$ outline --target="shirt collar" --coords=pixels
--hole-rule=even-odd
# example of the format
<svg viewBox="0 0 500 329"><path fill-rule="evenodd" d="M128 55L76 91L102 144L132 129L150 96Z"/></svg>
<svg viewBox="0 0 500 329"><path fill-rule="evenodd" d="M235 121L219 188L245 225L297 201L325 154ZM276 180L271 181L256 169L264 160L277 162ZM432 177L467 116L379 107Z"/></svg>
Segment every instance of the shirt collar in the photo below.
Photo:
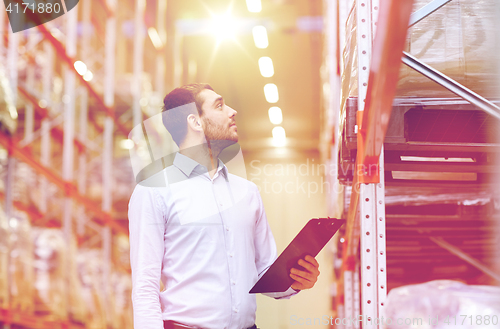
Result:
<svg viewBox="0 0 500 329"><path fill-rule="evenodd" d="M224 163L223 163L221 159L218 159L218 167L217 172L222 173L225 179L227 180L228 178L228 173L227 168Z"/></svg>
<svg viewBox="0 0 500 329"><path fill-rule="evenodd" d="M207 172L206 168L194 160L178 152L175 156L173 163L174 167L175 166L180 170L188 177L195 171L201 174ZM221 172L226 179L228 175L227 168L223 162L218 158L218 165L217 172Z"/></svg>

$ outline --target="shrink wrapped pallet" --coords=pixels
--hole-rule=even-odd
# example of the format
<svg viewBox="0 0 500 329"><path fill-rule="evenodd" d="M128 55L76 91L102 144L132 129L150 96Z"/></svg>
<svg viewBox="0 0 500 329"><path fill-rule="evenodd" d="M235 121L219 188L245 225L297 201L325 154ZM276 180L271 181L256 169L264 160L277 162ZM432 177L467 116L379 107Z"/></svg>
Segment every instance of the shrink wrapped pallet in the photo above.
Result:
<svg viewBox="0 0 500 329"><path fill-rule="evenodd" d="M498 328L500 324L500 287L488 286L470 286L457 281L439 280L421 284L404 286L392 289L387 298L383 321L383 329L406 329L421 328L444 329L483 329Z"/></svg>
<svg viewBox="0 0 500 329"><path fill-rule="evenodd" d="M341 98L340 113L340 126L342 131L342 126L345 121L347 99L350 97L357 97L358 93L357 84L357 70L358 65L357 62L357 37L356 32L357 28L356 23L357 16L356 15L356 0L354 0L346 22L346 31L345 44L342 53L342 66L341 87L340 94Z"/></svg>
<svg viewBox="0 0 500 329"><path fill-rule="evenodd" d="M52 320L66 320L68 312L66 290L65 268L67 253L67 247L61 230L57 229L42 229L38 228L33 230L34 251L35 259L34 263L35 275L35 313L44 316Z"/></svg>
<svg viewBox="0 0 500 329"><path fill-rule="evenodd" d="M105 306L106 296L105 295L108 290L104 287L102 270L103 268L102 253L101 249L80 249L77 254L77 265L79 278L82 286L82 295L87 306L86 323L86 329L100 329L106 327L106 310Z"/></svg>
<svg viewBox="0 0 500 329"><path fill-rule="evenodd" d="M487 98L498 98L498 47L494 41L498 30L498 18L495 0L478 1L474 0L463 0L459 1L452 1L416 24L409 29L407 41L406 51L413 56L455 80L461 84ZM396 97L456 97L456 95L415 71L405 65L401 65L400 76ZM419 9L431 1L427 0L414 0L414 10Z"/></svg>
<svg viewBox="0 0 500 329"><path fill-rule="evenodd" d="M5 309L8 307L9 299L8 271L9 244L10 237L9 232L9 227L8 223L7 218L2 208L0 208L0 307Z"/></svg>
<svg viewBox="0 0 500 329"><path fill-rule="evenodd" d="M28 216L22 212L15 212L9 220L10 238L9 263L10 308L10 309L26 313L32 313L34 309L33 298L34 300L34 289L33 285L34 277L33 264L34 266L33 253L33 245L31 237L32 231L30 222Z"/></svg>
<svg viewBox="0 0 500 329"><path fill-rule="evenodd" d="M494 42L498 29L498 20L495 0L478 1L474 0L461 0L448 3L416 24L409 28L406 42L405 51L416 58L484 97L493 99L498 98L499 83L497 77L499 70L499 64L497 59L498 45ZM345 122L346 103L348 98L358 96L358 76L356 1L354 1L346 23L346 36L342 51L341 104L341 123ZM399 80L395 98L408 97L439 98L455 98L459 97L426 77L401 63ZM414 0L414 12L428 4L432 0Z"/></svg>

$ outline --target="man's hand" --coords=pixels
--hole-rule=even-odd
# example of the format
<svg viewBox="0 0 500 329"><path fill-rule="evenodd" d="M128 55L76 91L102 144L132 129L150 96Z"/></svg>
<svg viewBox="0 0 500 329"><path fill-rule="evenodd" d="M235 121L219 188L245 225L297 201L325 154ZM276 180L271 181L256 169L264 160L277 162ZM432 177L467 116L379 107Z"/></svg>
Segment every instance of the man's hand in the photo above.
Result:
<svg viewBox="0 0 500 329"><path fill-rule="evenodd" d="M290 286L295 290L301 290L308 289L312 288L317 281L317 279L320 273L319 270L319 264L313 256L307 255L304 259L300 259L297 264L301 266L307 271L300 270L293 267L290 272L290 277L296 281Z"/></svg>

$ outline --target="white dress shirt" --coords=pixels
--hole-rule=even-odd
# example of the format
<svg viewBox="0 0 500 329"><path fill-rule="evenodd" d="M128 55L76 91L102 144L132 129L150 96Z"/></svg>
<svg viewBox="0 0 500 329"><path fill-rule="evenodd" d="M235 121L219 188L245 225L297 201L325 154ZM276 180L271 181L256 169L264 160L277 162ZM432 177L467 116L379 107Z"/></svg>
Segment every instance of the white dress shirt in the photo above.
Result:
<svg viewBox="0 0 500 329"><path fill-rule="evenodd" d="M258 279L277 258L274 238L268 224L261 198L256 185L248 180L228 173L221 161L212 180L206 168L190 158L178 153L172 165L137 185L129 202L129 225L133 289L134 329L163 329L163 320L171 320L195 327L213 329L231 328L238 329L247 328L255 324L256 297L248 292ZM275 298L287 298L296 293L292 288L283 293L265 294ZM160 293L160 279L165 288Z"/></svg>

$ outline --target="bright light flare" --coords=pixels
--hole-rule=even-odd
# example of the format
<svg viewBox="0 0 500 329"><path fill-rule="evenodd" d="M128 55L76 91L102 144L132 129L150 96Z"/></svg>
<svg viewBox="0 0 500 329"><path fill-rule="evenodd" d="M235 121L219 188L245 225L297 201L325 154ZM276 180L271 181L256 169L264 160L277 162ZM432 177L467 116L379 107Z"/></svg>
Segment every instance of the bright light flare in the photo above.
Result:
<svg viewBox="0 0 500 329"><path fill-rule="evenodd" d="M93 73L89 70L88 69L84 75L83 74L83 79L88 82L92 80L93 78Z"/></svg>
<svg viewBox="0 0 500 329"><path fill-rule="evenodd" d="M256 13L261 12L262 8L261 0L246 0L247 7L249 12Z"/></svg>
<svg viewBox="0 0 500 329"><path fill-rule="evenodd" d="M19 220L16 218L12 217L11 219L10 217L9 223L10 227L15 228L17 228L19 225Z"/></svg>
<svg viewBox="0 0 500 329"><path fill-rule="evenodd" d="M278 102L279 98L278 89L276 85L272 83L271 83L264 85L264 91L266 100L270 103L274 103Z"/></svg>
<svg viewBox="0 0 500 329"><path fill-rule="evenodd" d="M281 124L283 119L282 112L280 108L278 107L271 107L268 112L271 123L276 124Z"/></svg>
<svg viewBox="0 0 500 329"><path fill-rule="evenodd" d="M39 107L42 108L46 108L48 104L46 100L44 99L40 99L38 103Z"/></svg>
<svg viewBox="0 0 500 329"><path fill-rule="evenodd" d="M255 26L252 30L255 46L260 49L264 49L267 48L269 44L268 39L267 31L265 27L261 25L257 25L259 26Z"/></svg>
<svg viewBox="0 0 500 329"><path fill-rule="evenodd" d="M149 27L148 30L148 34L150 38L152 43L157 50L159 50L163 48L163 43L155 27Z"/></svg>
<svg viewBox="0 0 500 329"><path fill-rule="evenodd" d="M276 126L278 127L274 127L272 131L273 139L273 144L276 146L284 146L286 143L286 133L284 128L280 126Z"/></svg>
<svg viewBox="0 0 500 329"><path fill-rule="evenodd" d="M224 40L233 39L235 38L235 34L237 27L236 21L229 13L225 13L220 15L214 15L212 22L211 33L216 37L219 42Z"/></svg>
<svg viewBox="0 0 500 329"><path fill-rule="evenodd" d="M18 113L16 107L12 105L8 106L9 113L12 119L14 119L14 120L18 118Z"/></svg>
<svg viewBox="0 0 500 329"><path fill-rule="evenodd" d="M74 63L74 67L78 74L82 76L87 72L87 68L86 64L79 60Z"/></svg>
<svg viewBox="0 0 500 329"><path fill-rule="evenodd" d="M135 145L134 141L130 139L124 139L120 141L120 147L123 149L128 149L128 150L132 149Z"/></svg>
<svg viewBox="0 0 500 329"><path fill-rule="evenodd" d="M63 35L61 31L57 28L53 27L55 28L51 28L50 31L51 35L55 37L55 38L59 40L63 39Z"/></svg>
<svg viewBox="0 0 500 329"><path fill-rule="evenodd" d="M264 77L272 77L274 74L274 68L272 59L269 57L261 57L258 61L261 74Z"/></svg>

